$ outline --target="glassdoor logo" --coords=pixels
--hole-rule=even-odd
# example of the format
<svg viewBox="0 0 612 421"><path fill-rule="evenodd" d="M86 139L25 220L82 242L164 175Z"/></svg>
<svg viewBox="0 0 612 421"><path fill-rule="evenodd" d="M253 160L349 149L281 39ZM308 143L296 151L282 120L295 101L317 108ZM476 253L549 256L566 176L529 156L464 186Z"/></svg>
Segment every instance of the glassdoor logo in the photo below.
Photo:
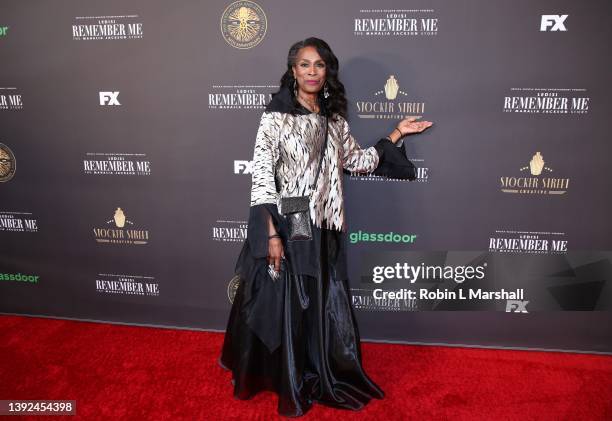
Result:
<svg viewBox="0 0 612 421"><path fill-rule="evenodd" d="M9 281L16 281L34 283L38 283L39 279L39 275L30 275L18 273L16 274L0 273L0 280Z"/></svg>
<svg viewBox="0 0 612 421"><path fill-rule="evenodd" d="M379 242L402 243L414 243L417 237L417 234L404 234L391 232L385 233L371 233L363 232L360 230L357 232L351 232L349 236L350 242L353 244L360 242Z"/></svg>

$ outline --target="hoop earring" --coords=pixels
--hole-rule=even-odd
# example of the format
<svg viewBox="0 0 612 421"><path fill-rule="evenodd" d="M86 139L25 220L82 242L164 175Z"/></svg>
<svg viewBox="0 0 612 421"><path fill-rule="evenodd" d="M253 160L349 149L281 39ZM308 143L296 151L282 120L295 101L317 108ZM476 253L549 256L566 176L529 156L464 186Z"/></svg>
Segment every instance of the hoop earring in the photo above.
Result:
<svg viewBox="0 0 612 421"><path fill-rule="evenodd" d="M328 82L326 81L324 85L324 91L323 95L326 100L330 95L328 87Z"/></svg>

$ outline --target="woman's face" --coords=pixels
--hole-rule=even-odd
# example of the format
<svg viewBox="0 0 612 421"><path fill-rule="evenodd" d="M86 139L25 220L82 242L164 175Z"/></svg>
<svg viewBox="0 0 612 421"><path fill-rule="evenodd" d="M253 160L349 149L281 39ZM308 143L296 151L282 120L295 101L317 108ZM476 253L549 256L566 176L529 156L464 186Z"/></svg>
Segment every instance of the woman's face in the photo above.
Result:
<svg viewBox="0 0 612 421"><path fill-rule="evenodd" d="M295 64L293 67L293 73L294 77L297 81L298 89L303 92L309 94L317 94L321 89L326 79L326 65L325 63L318 53L316 48L312 46L307 46L300 49L297 55Z"/></svg>

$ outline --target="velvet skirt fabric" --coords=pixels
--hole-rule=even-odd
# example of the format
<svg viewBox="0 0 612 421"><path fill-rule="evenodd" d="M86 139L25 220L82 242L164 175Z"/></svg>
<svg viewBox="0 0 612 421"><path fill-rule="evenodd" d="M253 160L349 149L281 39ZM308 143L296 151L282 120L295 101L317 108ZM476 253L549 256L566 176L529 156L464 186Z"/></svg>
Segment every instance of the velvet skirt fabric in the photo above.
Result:
<svg viewBox="0 0 612 421"><path fill-rule="evenodd" d="M264 389L278 393L278 413L285 416L302 416L316 402L338 408L357 410L363 408L372 398L383 399L384 393L365 373L362 366L359 333L351 305L347 279L338 276L338 259L344 259L344 254L338 254L341 232L313 227L317 229L314 241L319 241L320 272L315 276L291 273L291 257L285 248L286 259L283 263L280 278L274 282L267 272L267 262L265 258L251 259L252 265L241 265L242 271L228 322L224 343L219 361L221 366L231 371L235 398L248 399ZM245 245L241 258L249 251Z"/></svg>

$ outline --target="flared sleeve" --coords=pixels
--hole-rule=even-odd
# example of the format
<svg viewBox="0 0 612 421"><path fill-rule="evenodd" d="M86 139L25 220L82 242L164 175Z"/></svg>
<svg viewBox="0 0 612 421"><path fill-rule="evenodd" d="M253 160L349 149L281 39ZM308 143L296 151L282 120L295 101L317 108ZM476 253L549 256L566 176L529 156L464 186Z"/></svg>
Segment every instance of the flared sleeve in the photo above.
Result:
<svg viewBox="0 0 612 421"><path fill-rule="evenodd" d="M261 117L256 139L254 150L252 170L252 181L250 205L253 206L267 203L276 205L278 200L279 195L276 189L275 178L275 169L279 156L279 148L280 122L282 119L277 112L271 112L265 111Z"/></svg>
<svg viewBox="0 0 612 421"><path fill-rule="evenodd" d="M357 173L366 173L374 171L378 165L379 161L379 153L376 147L374 146L364 149L362 149L352 135L347 121L343 117L338 117L341 124L341 137L343 141L343 155L342 160L344 169L350 172Z"/></svg>

